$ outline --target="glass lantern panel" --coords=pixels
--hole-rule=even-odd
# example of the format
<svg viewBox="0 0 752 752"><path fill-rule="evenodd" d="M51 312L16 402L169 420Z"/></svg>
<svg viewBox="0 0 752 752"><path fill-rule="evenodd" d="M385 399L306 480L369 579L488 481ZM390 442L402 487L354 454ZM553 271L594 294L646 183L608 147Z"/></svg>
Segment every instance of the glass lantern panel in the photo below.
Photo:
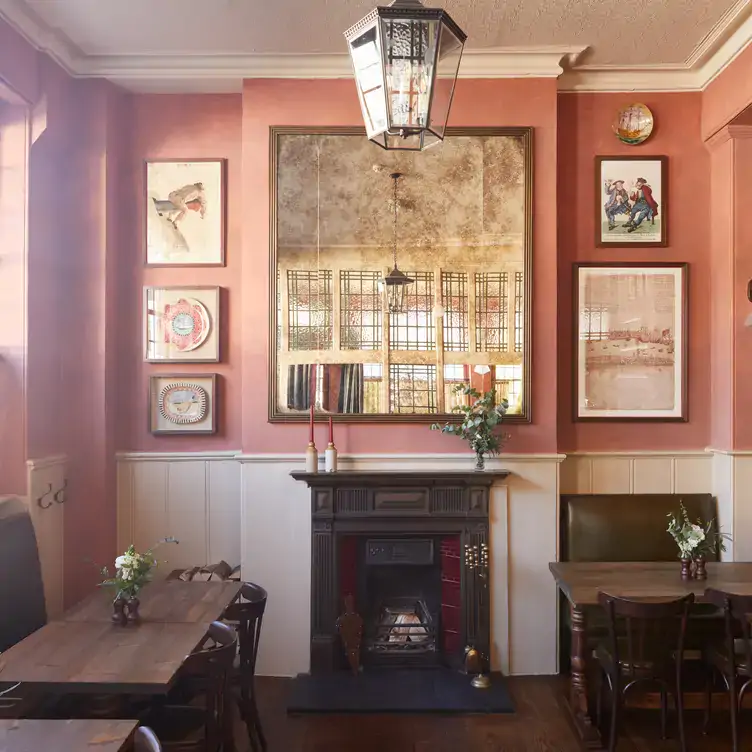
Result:
<svg viewBox="0 0 752 752"><path fill-rule="evenodd" d="M408 133L402 134L398 132L391 133L389 132L384 133L385 139L385 149L392 150L419 151L423 149L423 131L417 131Z"/></svg>
<svg viewBox="0 0 752 752"><path fill-rule="evenodd" d="M433 86L433 95L430 107L429 124L430 129L442 140L445 130L464 44L453 33L447 26L442 25L440 35L438 58L436 69L436 75Z"/></svg>
<svg viewBox="0 0 752 752"><path fill-rule="evenodd" d="M365 31L349 44L359 98L368 137L372 136L383 131L387 128L387 116L382 67L378 36L378 26L375 21L373 26Z"/></svg>
<svg viewBox="0 0 752 752"><path fill-rule="evenodd" d="M423 128L427 126L431 83L434 70L434 63L440 25L438 21L422 21L407 19L381 18L381 27L390 132L397 132L401 129Z"/></svg>

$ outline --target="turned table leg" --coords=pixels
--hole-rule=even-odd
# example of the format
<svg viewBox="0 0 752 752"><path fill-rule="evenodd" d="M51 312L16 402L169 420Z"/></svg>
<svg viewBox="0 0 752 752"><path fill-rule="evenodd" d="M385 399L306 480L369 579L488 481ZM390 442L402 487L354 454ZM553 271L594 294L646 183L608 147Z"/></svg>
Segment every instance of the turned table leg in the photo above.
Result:
<svg viewBox="0 0 752 752"><path fill-rule="evenodd" d="M590 712L586 670L587 663L586 658L587 643L586 638L586 625L584 612L582 608L571 604L571 670L570 705L573 715L575 724L586 748L593 749L602 749L602 745L599 730L594 726Z"/></svg>

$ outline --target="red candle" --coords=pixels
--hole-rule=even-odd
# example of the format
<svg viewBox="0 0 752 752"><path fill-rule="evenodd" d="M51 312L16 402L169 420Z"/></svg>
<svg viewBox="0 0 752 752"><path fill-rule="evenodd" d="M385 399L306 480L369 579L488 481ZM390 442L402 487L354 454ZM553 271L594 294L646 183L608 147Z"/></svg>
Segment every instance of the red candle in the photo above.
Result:
<svg viewBox="0 0 752 752"><path fill-rule="evenodd" d="M333 446L333 419L330 415L329 420L329 444Z"/></svg>
<svg viewBox="0 0 752 752"><path fill-rule="evenodd" d="M314 405L311 401L310 412L310 434L309 441L312 445L314 442Z"/></svg>

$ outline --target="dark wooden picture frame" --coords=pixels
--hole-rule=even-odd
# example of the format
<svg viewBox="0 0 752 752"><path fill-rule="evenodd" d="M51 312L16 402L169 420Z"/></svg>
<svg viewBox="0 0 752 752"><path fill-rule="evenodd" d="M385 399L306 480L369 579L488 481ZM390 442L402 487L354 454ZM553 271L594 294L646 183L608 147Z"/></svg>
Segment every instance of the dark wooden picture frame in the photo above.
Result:
<svg viewBox="0 0 752 752"><path fill-rule="evenodd" d="M151 158L143 160L141 202L141 210L143 214L143 228L142 235L144 247L144 264L148 267L222 267L226 265L227 227L227 158ZM148 246L149 240L148 218L149 200L148 187L149 189L148 174L150 164L185 164L189 163L217 163L220 168L220 247L219 252L220 260L213 262L189 263L184 261L168 262L164 261L150 262Z"/></svg>
<svg viewBox="0 0 752 752"><path fill-rule="evenodd" d="M595 222L594 226L595 248L651 248L666 247L668 243L669 212L668 157L661 155L613 155L609 156L596 156L594 161L595 209ZM660 240L639 241L639 235L627 242L626 237L633 237L631 233L639 231L634 229L621 232L626 229L625 212L620 213L614 229L621 230L612 236L614 241L604 240L603 227L605 216L603 162L657 162L660 166L660 195L656 215L660 224ZM640 168L633 165L627 172L632 173ZM643 221L647 222L651 221L649 214ZM645 179L650 185L651 179L649 175Z"/></svg>
<svg viewBox="0 0 752 752"><path fill-rule="evenodd" d="M573 265L573 326L572 393L573 420L577 422L688 422L688 336L689 332L688 319L689 265L685 262L578 262ZM580 344L581 314L580 299L580 272L587 269L624 269L679 270L680 282L676 292L682 296L677 307L681 318L676 327L676 332L680 334L681 340L676 351L681 357L679 373L674 376L679 379L678 385L674 381L675 391L679 397L681 404L676 415L582 415L580 408L580 377L585 365L580 363L581 351ZM638 339L626 331L627 336L618 337L627 341ZM662 341L655 343L655 339L648 339L647 344L661 345ZM639 353L639 345L635 344L632 350Z"/></svg>
<svg viewBox="0 0 752 752"><path fill-rule="evenodd" d="M154 373L149 376L148 383L148 431L153 435L165 436L208 435L217 433L218 427L218 397L219 381L217 373ZM154 384L158 380L193 381L200 379L210 379L212 392L210 396L210 428L192 429L189 428L170 430L155 428L155 415L158 408Z"/></svg>
<svg viewBox="0 0 752 752"><path fill-rule="evenodd" d="M446 137L471 136L520 137L523 141L525 152L524 166L525 178L524 203L525 208L523 262L523 305L524 319L522 329L523 345L522 401L520 414L504 416L504 424L526 424L532 422L532 369L533 335L532 327L533 239L534 129L530 127L456 127L446 129ZM309 413L286 413L278 409L278 359L276 346L278 321L277 312L278 259L277 255L278 235L277 199L278 181L278 146L280 137L291 135L329 135L367 137L363 127L337 126L326 127L304 126L270 126L270 181L269 330L268 337L269 354L268 417L269 423L301 423L310 421ZM318 419L331 418L336 422L353 423L427 423L461 420L455 413L410 414L406 413L339 413L317 412ZM374 152L374 160L378 160L378 154Z"/></svg>

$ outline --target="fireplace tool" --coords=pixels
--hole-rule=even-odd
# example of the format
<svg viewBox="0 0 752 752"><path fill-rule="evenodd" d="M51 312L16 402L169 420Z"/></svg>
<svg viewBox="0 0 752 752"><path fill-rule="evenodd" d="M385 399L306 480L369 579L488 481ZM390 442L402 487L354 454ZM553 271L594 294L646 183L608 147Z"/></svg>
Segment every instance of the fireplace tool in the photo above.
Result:
<svg viewBox="0 0 752 752"><path fill-rule="evenodd" d="M488 587L488 545L483 541L480 546L465 544L465 566L473 575L477 575L477 592L478 596L473 606L476 611L475 620L478 625L480 636L485 634L484 625L480 623ZM490 687L491 682L485 668L490 664L489 657L476 647L468 645L465 650L465 673L474 675L470 683L476 689L486 689Z"/></svg>

